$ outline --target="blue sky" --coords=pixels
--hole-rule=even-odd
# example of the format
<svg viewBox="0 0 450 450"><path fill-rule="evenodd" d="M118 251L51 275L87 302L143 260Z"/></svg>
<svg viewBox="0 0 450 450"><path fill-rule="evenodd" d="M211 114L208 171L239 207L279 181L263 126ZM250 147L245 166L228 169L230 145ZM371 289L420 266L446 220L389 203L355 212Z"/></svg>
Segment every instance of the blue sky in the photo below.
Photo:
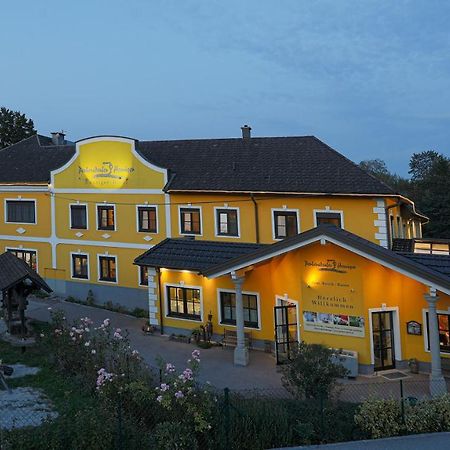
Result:
<svg viewBox="0 0 450 450"><path fill-rule="evenodd" d="M402 1L290 0L281 1L143 0L38 1L2 2L0 18L0 104L24 112L34 119L37 130L43 134L60 129L67 130L69 139L74 140L97 134L118 134L143 139L165 139L239 137L241 124L250 123L254 136L315 135L353 160L383 158L392 170L405 175L411 153L431 149L450 155L450 2L431 0Z"/></svg>

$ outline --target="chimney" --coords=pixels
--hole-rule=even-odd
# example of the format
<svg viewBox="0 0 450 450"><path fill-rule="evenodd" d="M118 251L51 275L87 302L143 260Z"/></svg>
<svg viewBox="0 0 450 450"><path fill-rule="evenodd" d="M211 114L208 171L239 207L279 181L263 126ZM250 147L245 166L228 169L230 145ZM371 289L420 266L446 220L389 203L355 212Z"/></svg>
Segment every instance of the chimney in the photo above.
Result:
<svg viewBox="0 0 450 450"><path fill-rule="evenodd" d="M64 145L65 143L65 133L62 131L58 132L53 132L51 133L52 137L52 141L54 145Z"/></svg>
<svg viewBox="0 0 450 450"><path fill-rule="evenodd" d="M250 139L251 137L251 127L247 125L245 125L241 127L242 133L242 138L245 139Z"/></svg>

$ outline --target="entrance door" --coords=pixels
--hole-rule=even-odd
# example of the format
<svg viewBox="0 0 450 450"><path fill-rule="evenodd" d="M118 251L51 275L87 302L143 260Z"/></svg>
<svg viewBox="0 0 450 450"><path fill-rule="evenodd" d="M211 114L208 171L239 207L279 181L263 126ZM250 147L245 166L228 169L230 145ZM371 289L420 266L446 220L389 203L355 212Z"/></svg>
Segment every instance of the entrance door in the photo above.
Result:
<svg viewBox="0 0 450 450"><path fill-rule="evenodd" d="M395 368L394 341L393 318L393 311L387 311L385 312L376 312L372 313L373 353L374 351L374 369L377 371Z"/></svg>
<svg viewBox="0 0 450 450"><path fill-rule="evenodd" d="M287 361L291 358L293 350L299 339L298 333L297 312L297 305L281 299L279 301L280 305L274 307L275 323L275 338L276 356L277 364L281 364Z"/></svg>

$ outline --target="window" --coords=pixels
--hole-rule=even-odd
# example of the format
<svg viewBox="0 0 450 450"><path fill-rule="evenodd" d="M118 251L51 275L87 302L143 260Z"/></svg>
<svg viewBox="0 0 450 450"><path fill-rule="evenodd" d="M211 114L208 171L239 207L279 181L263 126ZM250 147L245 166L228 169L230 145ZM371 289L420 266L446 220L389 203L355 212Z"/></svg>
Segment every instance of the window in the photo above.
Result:
<svg viewBox="0 0 450 450"><path fill-rule="evenodd" d="M426 254L443 255L450 255L450 244L445 242L424 242L416 241L414 244L414 253Z"/></svg>
<svg viewBox="0 0 450 450"><path fill-rule="evenodd" d="M440 351L444 353L450 353L450 314L443 314L437 313L438 322L439 336L440 347ZM429 328L429 316L427 311L426 315L428 335L428 350L430 349Z"/></svg>
<svg viewBox="0 0 450 450"><path fill-rule="evenodd" d="M138 209L138 232L144 232L157 233L157 215L155 207L139 206Z"/></svg>
<svg viewBox="0 0 450 450"><path fill-rule="evenodd" d="M293 211L273 211L274 221L274 235L275 239L282 239L296 235L298 232L297 213Z"/></svg>
<svg viewBox="0 0 450 450"><path fill-rule="evenodd" d="M89 279L88 270L88 256L85 254L72 254L72 278L85 279Z"/></svg>
<svg viewBox="0 0 450 450"><path fill-rule="evenodd" d="M341 228L342 226L342 220L341 213L337 212L317 212L315 213L316 219L316 226L318 226L324 224L330 224Z"/></svg>
<svg viewBox="0 0 450 450"><path fill-rule="evenodd" d="M29 223L33 224L36 223L35 201L22 201L6 200L6 221L14 223Z"/></svg>
<svg viewBox="0 0 450 450"><path fill-rule="evenodd" d="M114 206L110 205L97 205L98 221L98 230L115 230L115 215Z"/></svg>
<svg viewBox="0 0 450 450"><path fill-rule="evenodd" d="M11 249L6 249L20 259L24 260L28 265L30 267L34 270L36 271L37 269L37 252L33 250Z"/></svg>
<svg viewBox="0 0 450 450"><path fill-rule="evenodd" d="M144 286L148 286L148 267L146 266L139 266L139 285Z"/></svg>
<svg viewBox="0 0 450 450"><path fill-rule="evenodd" d="M117 281L116 272L116 257L112 256L99 256L99 281L115 282Z"/></svg>
<svg viewBox="0 0 450 450"><path fill-rule="evenodd" d="M220 291L221 324L225 324L236 325L236 300L235 293L231 292L226 292ZM243 300L244 312L244 326L254 328L258 328L259 325L258 320L258 300L256 295L242 293Z"/></svg>
<svg viewBox="0 0 450 450"><path fill-rule="evenodd" d="M190 319L197 320L201 320L201 311L200 290L198 289L179 287L169 286L167 287L168 303L168 315L170 316Z"/></svg>
<svg viewBox="0 0 450 450"><path fill-rule="evenodd" d="M201 234L200 212L200 208L181 208L180 211L181 233L184 234Z"/></svg>
<svg viewBox="0 0 450 450"><path fill-rule="evenodd" d="M216 218L217 236L239 236L238 227L238 209L216 209Z"/></svg>
<svg viewBox="0 0 450 450"><path fill-rule="evenodd" d="M71 229L87 229L87 210L86 205L70 205L70 223Z"/></svg>

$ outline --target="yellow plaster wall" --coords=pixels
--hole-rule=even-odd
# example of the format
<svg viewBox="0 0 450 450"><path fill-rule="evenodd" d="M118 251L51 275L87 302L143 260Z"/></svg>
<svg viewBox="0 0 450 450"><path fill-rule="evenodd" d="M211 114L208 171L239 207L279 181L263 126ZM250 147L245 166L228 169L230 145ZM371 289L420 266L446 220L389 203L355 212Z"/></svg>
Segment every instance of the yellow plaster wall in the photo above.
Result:
<svg viewBox="0 0 450 450"><path fill-rule="evenodd" d="M37 268L39 273L43 276L45 276L45 269L51 267L51 248L49 243L41 242L27 242L16 240L2 240L0 249L0 253L3 253L7 249L11 248L16 249L20 249L21 246L23 250L33 250L37 252Z"/></svg>

